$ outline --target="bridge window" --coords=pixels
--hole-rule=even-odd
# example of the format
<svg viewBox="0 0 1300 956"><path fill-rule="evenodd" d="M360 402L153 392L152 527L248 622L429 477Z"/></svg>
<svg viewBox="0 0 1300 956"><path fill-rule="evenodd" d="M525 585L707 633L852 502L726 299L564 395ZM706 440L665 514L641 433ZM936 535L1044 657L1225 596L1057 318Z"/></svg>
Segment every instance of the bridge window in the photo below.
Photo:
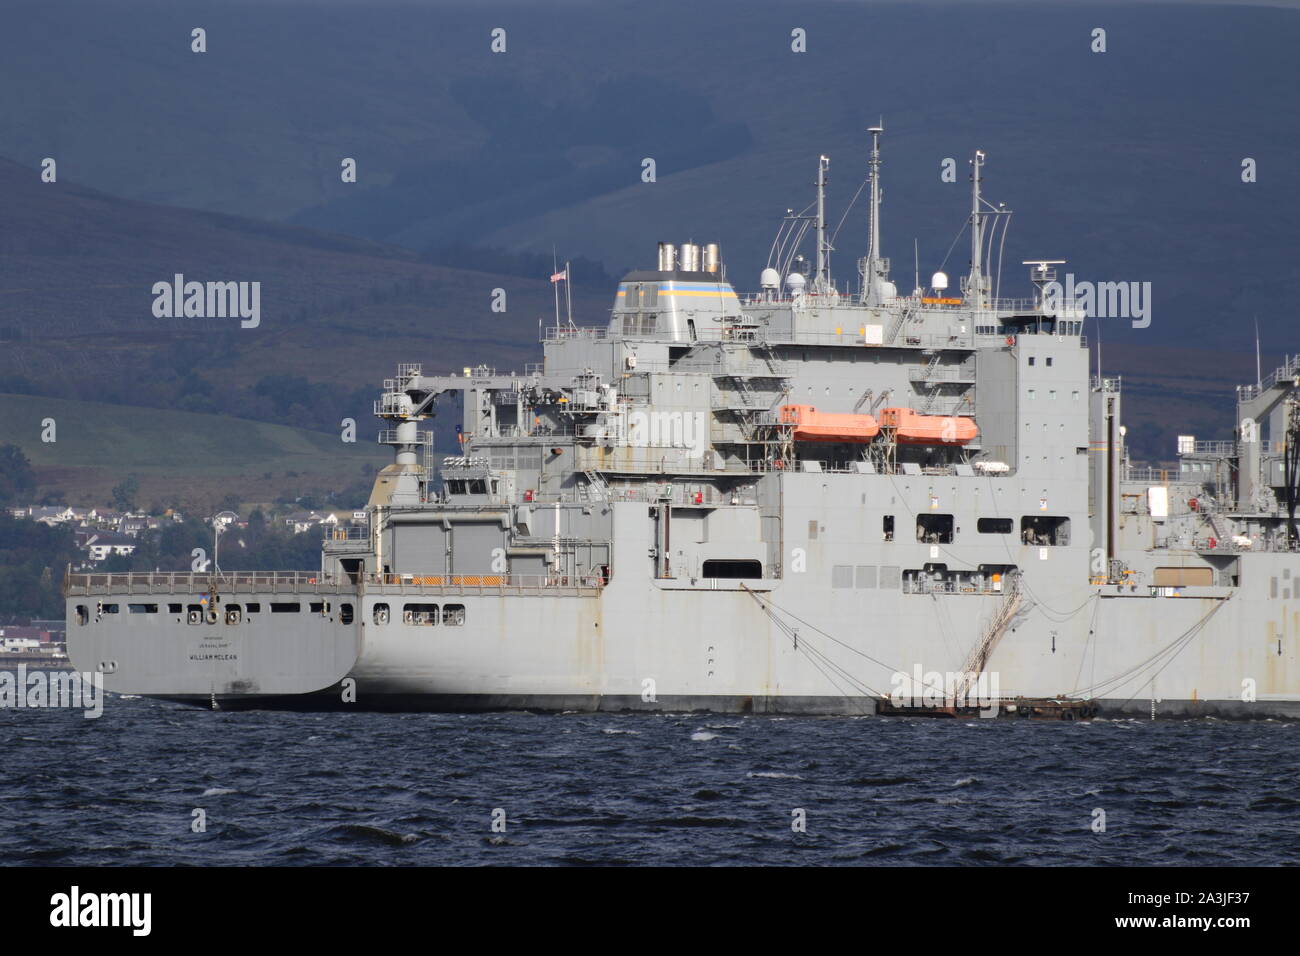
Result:
<svg viewBox="0 0 1300 956"><path fill-rule="evenodd" d="M169 603L168 607L170 614L181 614L183 611L183 606L179 603Z"/></svg>
<svg viewBox="0 0 1300 956"><path fill-rule="evenodd" d="M261 609L260 602L254 602L246 604L246 613L260 613Z"/></svg>
<svg viewBox="0 0 1300 956"><path fill-rule="evenodd" d="M1064 546L1069 544L1069 531L1070 521L1068 517L1045 516L1026 516L1022 518L1021 525L1022 542L1029 545L1042 546Z"/></svg>
<svg viewBox="0 0 1300 956"><path fill-rule="evenodd" d="M894 539L894 515L885 515L882 522L883 540L891 543Z"/></svg>
<svg viewBox="0 0 1300 956"><path fill-rule="evenodd" d="M461 605L449 605L444 606L442 619L444 624L450 626L460 626L464 625L466 618L465 606Z"/></svg>
<svg viewBox="0 0 1300 956"><path fill-rule="evenodd" d="M760 561L756 560L732 559L714 559L703 561L702 577L717 579L762 578L762 566Z"/></svg>
<svg viewBox="0 0 1300 956"><path fill-rule="evenodd" d="M385 625L389 623L390 609L388 603L375 603L373 610L373 620L376 625Z"/></svg>
<svg viewBox="0 0 1300 956"><path fill-rule="evenodd" d="M977 530L979 533L994 534L1009 534L1013 532L1014 528L1014 523L1012 518L980 518L977 522Z"/></svg>
<svg viewBox="0 0 1300 956"><path fill-rule="evenodd" d="M301 607L300 603L296 602L271 602L270 607L271 613L296 613L300 611Z"/></svg>
<svg viewBox="0 0 1300 956"><path fill-rule="evenodd" d="M436 626L439 621L439 605L430 603L409 603L404 605L403 614L403 623L418 626Z"/></svg>
<svg viewBox="0 0 1300 956"><path fill-rule="evenodd" d="M76 608L76 619L78 624L83 626L87 624L89 619L88 607L84 605L78 605Z"/></svg>
<svg viewBox="0 0 1300 956"><path fill-rule="evenodd" d="M950 514L922 514L917 516L916 529L917 541L925 543L951 543L953 539L954 517Z"/></svg>
<svg viewBox="0 0 1300 956"><path fill-rule="evenodd" d="M352 603L341 603L339 611L339 622L346 625L352 623L354 619L354 612Z"/></svg>
<svg viewBox="0 0 1300 956"><path fill-rule="evenodd" d="M158 613L159 604L152 604L132 603L128 605L129 613L141 613L154 614Z"/></svg>

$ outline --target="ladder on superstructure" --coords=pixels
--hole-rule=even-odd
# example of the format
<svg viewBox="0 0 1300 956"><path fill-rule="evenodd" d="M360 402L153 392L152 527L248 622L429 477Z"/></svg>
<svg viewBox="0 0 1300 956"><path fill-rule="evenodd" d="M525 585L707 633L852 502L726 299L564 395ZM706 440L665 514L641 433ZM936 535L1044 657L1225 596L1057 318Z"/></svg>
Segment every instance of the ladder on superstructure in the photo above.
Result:
<svg viewBox="0 0 1300 956"><path fill-rule="evenodd" d="M1003 600L986 627L967 659L955 686L954 699L964 700L972 684L982 672L997 643L1020 611L1024 602L1024 595L1021 585L1021 574L1009 574Z"/></svg>
<svg viewBox="0 0 1300 956"><path fill-rule="evenodd" d="M585 494L592 501L604 502L609 500L608 486L601 475L593 470L587 470L583 472L587 484L582 486Z"/></svg>

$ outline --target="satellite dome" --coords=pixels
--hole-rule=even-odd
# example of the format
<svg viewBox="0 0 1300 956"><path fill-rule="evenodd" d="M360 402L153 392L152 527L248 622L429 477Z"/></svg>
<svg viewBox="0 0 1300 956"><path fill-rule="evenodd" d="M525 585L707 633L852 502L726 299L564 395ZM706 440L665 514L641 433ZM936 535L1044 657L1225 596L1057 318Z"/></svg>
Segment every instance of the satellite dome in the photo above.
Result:
<svg viewBox="0 0 1300 956"><path fill-rule="evenodd" d="M792 272L786 279L787 287L793 292L797 292L802 291L806 283L805 277L801 274L797 272Z"/></svg>
<svg viewBox="0 0 1300 956"><path fill-rule="evenodd" d="M762 270L760 277L760 286L763 288L779 288L780 284L780 277L779 273L776 269L768 267Z"/></svg>
<svg viewBox="0 0 1300 956"><path fill-rule="evenodd" d="M931 284L932 289L939 291L946 290L949 285L949 280L947 274L941 271L933 273Z"/></svg>

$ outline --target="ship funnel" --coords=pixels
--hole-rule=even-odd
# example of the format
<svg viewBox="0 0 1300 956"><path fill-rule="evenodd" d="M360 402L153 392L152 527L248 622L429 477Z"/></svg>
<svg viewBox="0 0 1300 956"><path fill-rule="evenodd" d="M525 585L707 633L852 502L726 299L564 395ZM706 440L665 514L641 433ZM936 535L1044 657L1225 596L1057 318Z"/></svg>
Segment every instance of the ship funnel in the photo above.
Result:
<svg viewBox="0 0 1300 956"><path fill-rule="evenodd" d="M696 272L700 271L700 245L692 243L685 243L681 245L680 256L680 267L682 271L691 272Z"/></svg>
<svg viewBox="0 0 1300 956"><path fill-rule="evenodd" d="M708 243L703 248L703 271L709 273L715 274L719 272L720 266L720 249L718 243Z"/></svg>
<svg viewBox="0 0 1300 956"><path fill-rule="evenodd" d="M665 271L674 271L676 264L677 250L674 244L666 242L660 242L658 245L658 270L662 272Z"/></svg>

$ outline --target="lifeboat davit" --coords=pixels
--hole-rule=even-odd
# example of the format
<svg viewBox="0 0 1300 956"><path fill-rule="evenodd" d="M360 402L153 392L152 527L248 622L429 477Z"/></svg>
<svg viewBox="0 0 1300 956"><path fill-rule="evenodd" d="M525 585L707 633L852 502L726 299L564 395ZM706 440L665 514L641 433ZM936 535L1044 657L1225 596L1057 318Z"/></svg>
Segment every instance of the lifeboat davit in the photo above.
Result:
<svg viewBox="0 0 1300 956"><path fill-rule="evenodd" d="M880 416L880 426L896 429L896 441L902 444L937 445L947 445L954 446L965 445L977 437L978 429L974 421L968 417L923 415L903 406L881 409Z"/></svg>
<svg viewBox="0 0 1300 956"><path fill-rule="evenodd" d="M781 423L793 425L793 439L800 441L839 442L868 442L879 433L880 427L875 418L868 414L836 413L819 412L815 407L807 405L786 405L781 408Z"/></svg>

